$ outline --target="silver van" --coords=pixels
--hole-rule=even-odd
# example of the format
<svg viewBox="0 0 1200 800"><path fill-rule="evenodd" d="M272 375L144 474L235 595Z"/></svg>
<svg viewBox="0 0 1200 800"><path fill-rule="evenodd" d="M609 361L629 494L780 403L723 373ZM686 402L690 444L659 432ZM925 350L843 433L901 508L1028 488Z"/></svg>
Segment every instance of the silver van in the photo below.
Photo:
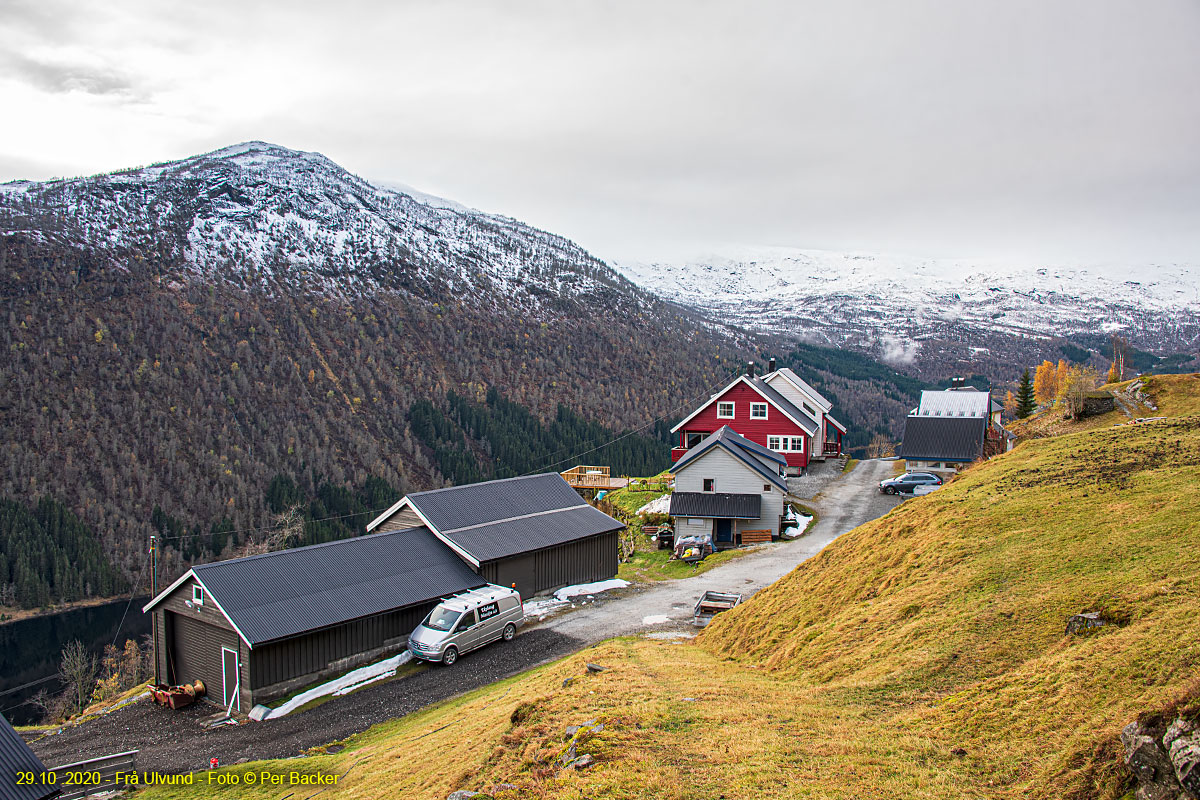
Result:
<svg viewBox="0 0 1200 800"><path fill-rule="evenodd" d="M515 589L489 584L483 587L456 594L441 601L409 635L408 648L414 658L450 665L462 654L500 639L511 640L524 620L521 597Z"/></svg>

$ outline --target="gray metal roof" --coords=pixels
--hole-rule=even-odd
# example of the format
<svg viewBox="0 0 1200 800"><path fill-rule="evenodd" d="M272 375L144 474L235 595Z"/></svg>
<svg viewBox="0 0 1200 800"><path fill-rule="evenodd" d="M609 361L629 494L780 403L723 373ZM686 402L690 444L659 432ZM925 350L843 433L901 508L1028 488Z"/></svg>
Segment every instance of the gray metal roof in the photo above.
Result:
<svg viewBox="0 0 1200 800"><path fill-rule="evenodd" d="M768 383L761 378L752 378L751 381L754 387L775 406L789 415L810 435L815 435L818 431L818 424L814 417L801 409Z"/></svg>
<svg viewBox="0 0 1200 800"><path fill-rule="evenodd" d="M990 393L967 389L953 389L944 391L930 390L922 391L919 405L915 412L919 416L964 417L986 417L990 413L991 399Z"/></svg>
<svg viewBox="0 0 1200 800"><path fill-rule="evenodd" d="M716 446L728 452L766 480L786 491L786 481L779 475L779 467L786 464L786 458L737 433L727 426L722 426L719 430L704 439L680 458L672 468L670 472L677 473L691 464L695 463L707 452Z"/></svg>
<svg viewBox="0 0 1200 800"><path fill-rule="evenodd" d="M621 529L624 524L587 504L558 472L484 482L410 494L406 499L432 527L436 534L480 563L557 545Z"/></svg>
<svg viewBox="0 0 1200 800"><path fill-rule="evenodd" d="M832 403L808 383L802 379L790 368L784 367L774 372L763 376L763 380L769 380L776 375L781 376L813 401L822 411L826 413L832 409Z"/></svg>
<svg viewBox="0 0 1200 800"><path fill-rule="evenodd" d="M986 418L976 417L958 417L918 416L907 416L901 452L904 458L913 460L972 461L982 456Z"/></svg>
<svg viewBox="0 0 1200 800"><path fill-rule="evenodd" d="M457 592L484 585L485 581L448 547L425 528L412 528L196 566L192 571L249 644L256 645L396 609L428 602Z"/></svg>
<svg viewBox="0 0 1200 800"><path fill-rule="evenodd" d="M15 731L4 717L0 715L0 797L4 800L41 800L61 794L58 788L38 783L31 785L16 785L16 773L20 771L36 773L40 782L41 774L45 771L45 767L21 736Z"/></svg>
<svg viewBox="0 0 1200 800"><path fill-rule="evenodd" d="M761 512L761 496L757 494L690 492L676 492L672 494L668 514L677 517L748 519L759 519Z"/></svg>

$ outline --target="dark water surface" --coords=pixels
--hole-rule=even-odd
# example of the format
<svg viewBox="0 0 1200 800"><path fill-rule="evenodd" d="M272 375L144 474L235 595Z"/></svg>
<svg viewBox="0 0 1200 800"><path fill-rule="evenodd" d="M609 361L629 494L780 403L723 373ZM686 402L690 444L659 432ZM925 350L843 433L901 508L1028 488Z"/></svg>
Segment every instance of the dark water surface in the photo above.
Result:
<svg viewBox="0 0 1200 800"><path fill-rule="evenodd" d="M78 639L99 657L107 644L113 643L115 636L117 646L122 647L128 638L139 639L150 631L150 618L140 611L149 598L139 597L130 604L128 598L99 605L68 610L0 624L0 711L13 725L36 723L38 712L27 700L43 688L52 693L58 693L62 688L57 678L30 686L24 686L57 674L62 648L71 641ZM128 606L128 613L117 637L117 629Z"/></svg>

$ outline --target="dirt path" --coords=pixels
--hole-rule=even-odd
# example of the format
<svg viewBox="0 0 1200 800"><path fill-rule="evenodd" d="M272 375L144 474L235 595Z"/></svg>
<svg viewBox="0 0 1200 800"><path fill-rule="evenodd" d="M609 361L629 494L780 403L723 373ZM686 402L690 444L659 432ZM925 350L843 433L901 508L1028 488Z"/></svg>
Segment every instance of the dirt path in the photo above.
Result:
<svg viewBox="0 0 1200 800"><path fill-rule="evenodd" d="M891 462L864 461L848 474L836 477L823 493L807 503L820 514L816 525L798 541L766 546L696 577L634 588L623 594L549 619L523 631L513 642L496 644L465 656L452 668L429 667L402 678L370 686L347 697L335 698L306 712L263 723L250 723L204 730L198 722L214 710L203 705L172 714L144 700L87 724L32 742L33 749L48 766L134 749L139 750L138 769L180 772L205 769L214 755L225 765L244 759L282 758L297 755L309 748L340 740L378 724L562 656L612 636L686 625L697 597L708 589L741 591L746 596L771 583L857 525L883 515L901 501L878 493L876 482L892 474ZM665 623L642 624L647 616L668 618Z"/></svg>

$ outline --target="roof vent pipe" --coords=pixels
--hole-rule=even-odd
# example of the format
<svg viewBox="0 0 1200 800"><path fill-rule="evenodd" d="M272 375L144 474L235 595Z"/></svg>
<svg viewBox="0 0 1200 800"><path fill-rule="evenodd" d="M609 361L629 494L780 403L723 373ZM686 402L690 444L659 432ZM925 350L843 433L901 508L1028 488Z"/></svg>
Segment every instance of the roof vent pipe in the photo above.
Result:
<svg viewBox="0 0 1200 800"><path fill-rule="evenodd" d="M773 374L776 370L776 358L770 357L768 365L768 372Z"/></svg>
<svg viewBox="0 0 1200 800"><path fill-rule="evenodd" d="M755 365L753 361L747 361L746 375L750 378L754 378L755 374Z"/></svg>

